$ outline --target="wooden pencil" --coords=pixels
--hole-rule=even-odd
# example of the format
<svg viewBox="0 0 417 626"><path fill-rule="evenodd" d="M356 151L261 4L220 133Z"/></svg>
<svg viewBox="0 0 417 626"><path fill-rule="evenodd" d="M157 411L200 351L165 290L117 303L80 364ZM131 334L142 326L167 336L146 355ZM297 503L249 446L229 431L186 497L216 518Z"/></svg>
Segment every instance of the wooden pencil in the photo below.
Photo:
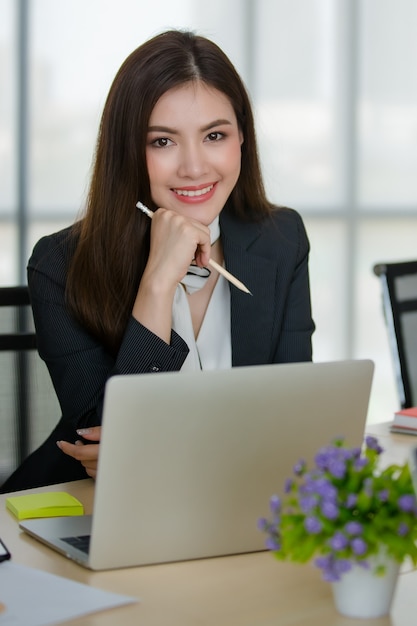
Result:
<svg viewBox="0 0 417 626"><path fill-rule="evenodd" d="M210 259L208 264L222 275L231 283L239 289L247 294L252 295L246 286L222 266L212 259ZM139 200L135 206L151 219L153 218L153 212L145 205L141 202Z"/></svg>

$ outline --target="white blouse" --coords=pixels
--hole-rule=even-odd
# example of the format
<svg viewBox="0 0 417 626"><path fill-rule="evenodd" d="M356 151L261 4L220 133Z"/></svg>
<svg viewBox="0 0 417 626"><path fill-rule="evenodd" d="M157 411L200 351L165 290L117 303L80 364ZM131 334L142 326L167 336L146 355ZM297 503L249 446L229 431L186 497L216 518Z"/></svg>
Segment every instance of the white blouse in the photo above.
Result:
<svg viewBox="0 0 417 626"><path fill-rule="evenodd" d="M177 286L173 304L172 323L173 328L183 339L187 344L190 351L183 365L181 370L200 369L204 370L217 369L227 369L231 367L231 340L230 317L230 293L229 286L225 278L220 275L214 289L202 324L197 339L195 339L188 299L182 283Z"/></svg>
<svg viewBox="0 0 417 626"><path fill-rule="evenodd" d="M230 307L230 292L228 283L223 276L219 275L207 308L197 339L195 340L190 309L185 287L182 283L178 284L174 298L172 314L172 327L183 339L187 344L190 351L183 365L182 370L195 370L226 369L231 368L232 363L231 350ZM211 242L212 244L220 237L219 219L218 216L209 227L211 232ZM205 279L200 279L203 286ZM198 279L192 281L198 283Z"/></svg>

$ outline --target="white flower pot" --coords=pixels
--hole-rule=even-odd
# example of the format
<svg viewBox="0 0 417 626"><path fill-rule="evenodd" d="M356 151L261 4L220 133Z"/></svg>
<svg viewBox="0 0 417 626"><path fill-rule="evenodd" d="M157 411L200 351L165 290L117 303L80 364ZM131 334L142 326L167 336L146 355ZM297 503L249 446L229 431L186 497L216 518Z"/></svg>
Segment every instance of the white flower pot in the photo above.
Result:
<svg viewBox="0 0 417 626"><path fill-rule="evenodd" d="M381 555L367 558L370 568L366 569L355 563L350 571L342 574L340 581L332 583L333 592L336 609L343 615L356 618L376 618L389 613L397 582L400 564L394 560ZM385 575L375 575L375 568L381 564L385 565Z"/></svg>

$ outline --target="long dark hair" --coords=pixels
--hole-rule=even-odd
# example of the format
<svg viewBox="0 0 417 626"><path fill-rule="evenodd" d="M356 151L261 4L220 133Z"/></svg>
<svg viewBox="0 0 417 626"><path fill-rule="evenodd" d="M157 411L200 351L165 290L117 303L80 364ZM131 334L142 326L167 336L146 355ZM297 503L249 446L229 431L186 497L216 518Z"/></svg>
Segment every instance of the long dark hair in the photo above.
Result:
<svg viewBox="0 0 417 626"><path fill-rule="evenodd" d="M192 33L174 30L165 32L149 40L130 54L120 68L110 89L103 112L97 142L94 163L85 216L72 228L77 241L75 253L70 263L66 289L68 306L79 322L104 343L111 353L116 354L130 316L137 290L149 253L149 219L134 207L139 199L150 207L155 209L150 193L150 185L146 163L146 143L148 124L153 108L163 94L174 87L194 81L201 81L225 94L231 101L243 138L240 176L223 210L229 211L239 218L256 220L269 213L271 208L264 191L257 149L252 109L246 90L232 63L217 45L205 38Z"/></svg>

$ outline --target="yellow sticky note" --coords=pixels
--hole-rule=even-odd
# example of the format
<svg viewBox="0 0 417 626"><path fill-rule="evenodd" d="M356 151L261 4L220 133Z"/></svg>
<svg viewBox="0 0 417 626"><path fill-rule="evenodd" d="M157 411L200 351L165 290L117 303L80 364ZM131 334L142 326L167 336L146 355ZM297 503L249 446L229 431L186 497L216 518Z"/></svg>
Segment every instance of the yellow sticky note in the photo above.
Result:
<svg viewBox="0 0 417 626"><path fill-rule="evenodd" d="M65 492L44 492L46 493L31 494L16 496L11 496L6 499L6 507L20 520L24 519L65 516L75 516L84 514L83 505L76 498Z"/></svg>

